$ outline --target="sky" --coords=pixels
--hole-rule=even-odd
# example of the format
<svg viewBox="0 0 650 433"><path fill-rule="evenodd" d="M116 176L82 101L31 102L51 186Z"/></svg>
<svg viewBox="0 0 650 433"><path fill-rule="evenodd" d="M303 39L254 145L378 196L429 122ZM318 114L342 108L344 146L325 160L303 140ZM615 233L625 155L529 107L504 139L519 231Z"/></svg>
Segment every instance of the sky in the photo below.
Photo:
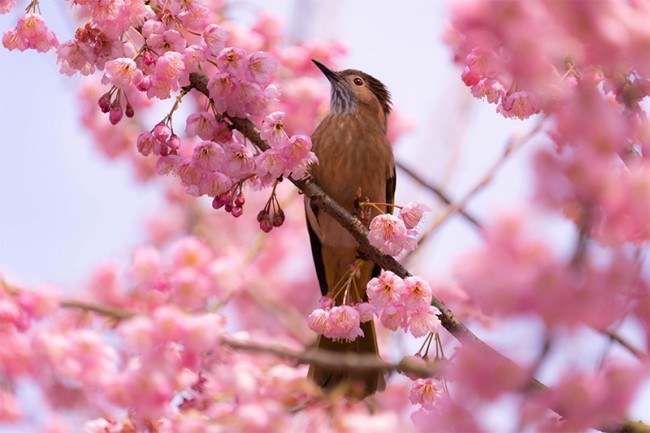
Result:
<svg viewBox="0 0 650 433"><path fill-rule="evenodd" d="M106 260L128 261L132 247L144 241L142 216L155 209L160 200L156 187L135 183L129 167L103 159L93 149L88 135L79 127L79 108L75 95L79 81L58 74L54 53L12 52L0 48L0 81L3 85L0 126L0 272L11 281L28 286L51 283L72 291L81 284L95 266ZM290 33L305 38L336 38L346 42L349 52L341 66L362 70L380 79L390 90L396 107L414 120L415 129L395 145L396 160L416 169L422 177L441 185L451 197L459 198L472 187L499 156L510 136L527 132L535 121L507 120L495 114L495 106L473 100L460 79L460 70L452 64L450 50L441 42L448 16L443 1L420 0L400 2L363 0L349 1L273 0L235 3L231 13L246 22L261 4L287 18ZM537 146L544 140L543 136L532 141L508 161L490 185L474 199L468 209L483 220L529 199L532 177L528 163ZM428 277L448 274L457 255L480 241L474 229L456 216L444 225L412 266ZM75 31L61 4L48 2L40 7L47 23L63 42ZM415 190L407 175L398 171L397 203L418 200L441 212L434 195ZM573 247L569 226L556 220L540 218L540 230L554 227L543 235L554 240L560 250ZM1 31L14 26L19 14L0 15ZM642 403L650 401L649 386L635 411L642 417ZM514 342L522 335L513 335Z"/></svg>
<svg viewBox="0 0 650 433"><path fill-rule="evenodd" d="M0 82L5 83L0 113L2 155L0 159L0 267L5 275L26 285L54 283L66 286L79 284L95 264L110 258L127 259L131 246L143 241L141 215L156 208L158 192L134 182L128 167L103 159L94 152L88 136L79 126L79 107L75 96L79 80L58 74L54 53L12 52L2 49L0 53ZM345 42L349 51L343 66L364 70L382 80L391 91L395 105L415 122L415 130L396 144L396 159L411 167L424 158L432 162L425 170L417 170L422 177L442 184L452 196L458 197L478 180L489 163L497 158L511 132L527 130L529 122L507 120L493 114L494 107L472 101L459 78L459 70L452 65L450 52L441 42L446 15L442 2L416 1L404 2L397 15L388 2L358 1L276 1L264 2L268 8L287 18L289 31L302 37L337 38ZM521 164L513 162L471 207L478 214L501 208L524 198L529 175ZM460 219L452 219L427 252L438 270L445 270L458 252L477 240L475 233ZM46 21L62 42L72 35L73 27L63 9L45 3L41 8ZM397 202L417 198L433 207L438 203L430 193L415 194L406 175L398 173ZM257 6L250 2L232 8L232 13L244 21L252 19ZM18 18L17 12L0 16L0 29L12 28ZM453 254L447 248L443 254L435 245L448 245L452 238Z"/></svg>

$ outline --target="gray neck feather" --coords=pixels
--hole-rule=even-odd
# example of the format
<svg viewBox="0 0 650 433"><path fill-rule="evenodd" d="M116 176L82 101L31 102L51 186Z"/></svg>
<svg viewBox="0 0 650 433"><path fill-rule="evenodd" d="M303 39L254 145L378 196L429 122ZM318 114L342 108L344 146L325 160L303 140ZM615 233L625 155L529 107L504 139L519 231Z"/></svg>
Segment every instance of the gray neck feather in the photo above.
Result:
<svg viewBox="0 0 650 433"><path fill-rule="evenodd" d="M330 111L337 114L352 113L357 111L358 106L356 97L350 88L344 84L332 85L331 90Z"/></svg>

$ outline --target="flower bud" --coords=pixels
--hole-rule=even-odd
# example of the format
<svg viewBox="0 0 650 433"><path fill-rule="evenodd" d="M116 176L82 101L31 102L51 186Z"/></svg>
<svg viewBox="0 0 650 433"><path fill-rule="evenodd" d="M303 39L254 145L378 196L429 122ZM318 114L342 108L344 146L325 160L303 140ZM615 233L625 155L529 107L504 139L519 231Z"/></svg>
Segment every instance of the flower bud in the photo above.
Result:
<svg viewBox="0 0 650 433"><path fill-rule="evenodd" d="M168 125L163 122L160 122L154 127L153 132L154 136L160 141L164 143L168 140L171 134L171 130Z"/></svg>
<svg viewBox="0 0 650 433"><path fill-rule="evenodd" d="M144 51L142 55L142 59L145 65L149 66L153 64L154 63L154 59L153 56L150 51Z"/></svg>
<svg viewBox="0 0 650 433"><path fill-rule="evenodd" d="M111 99L110 92L107 92L99 98L98 103L100 110L104 113L108 113L111 109Z"/></svg>
<svg viewBox="0 0 650 433"><path fill-rule="evenodd" d="M109 118L110 121L112 125L116 125L121 120L123 116L123 112L122 108L119 103L115 102L117 103L112 104L110 109Z"/></svg>
<svg viewBox="0 0 650 433"><path fill-rule="evenodd" d="M282 225L285 219L285 217L284 213L281 209L277 212L273 216L272 222L273 226L278 227Z"/></svg>
<svg viewBox="0 0 650 433"><path fill-rule="evenodd" d="M224 206L225 203L220 200L223 195L215 196L212 203L212 207L215 209L219 209Z"/></svg>
<svg viewBox="0 0 650 433"><path fill-rule="evenodd" d="M180 147L180 139L176 134L172 134L169 139L167 143L168 146L173 150L178 150Z"/></svg>
<svg viewBox="0 0 650 433"><path fill-rule="evenodd" d="M148 91L151 86L151 80L150 76L145 75L142 79L137 85L137 89L143 92L144 92Z"/></svg>
<svg viewBox="0 0 650 433"><path fill-rule="evenodd" d="M260 227L263 232L267 233L271 231L273 227L273 224L272 224L270 219L267 214L260 222Z"/></svg>
<svg viewBox="0 0 650 433"><path fill-rule="evenodd" d="M125 115L129 118L132 118L134 115L134 110L131 104L129 103L127 103L125 111Z"/></svg>
<svg viewBox="0 0 650 433"><path fill-rule="evenodd" d="M245 197L243 193L241 191L235 198L234 202L235 206L239 206L240 207L244 205L245 203Z"/></svg>

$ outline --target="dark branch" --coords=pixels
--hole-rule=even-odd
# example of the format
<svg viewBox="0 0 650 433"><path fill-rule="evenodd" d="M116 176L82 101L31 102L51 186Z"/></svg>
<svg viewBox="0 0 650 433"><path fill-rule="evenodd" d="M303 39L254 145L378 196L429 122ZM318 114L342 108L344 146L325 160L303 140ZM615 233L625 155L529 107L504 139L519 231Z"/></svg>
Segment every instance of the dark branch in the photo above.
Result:
<svg viewBox="0 0 650 433"><path fill-rule="evenodd" d="M420 176L412 170L400 162L396 162L397 167L419 184L430 191L439 198L440 201L449 206L453 204L452 200L438 187L431 183L426 181ZM480 230L482 227L478 220L461 207L457 212L461 215L470 223Z"/></svg>
<svg viewBox="0 0 650 433"><path fill-rule="evenodd" d="M271 354L276 356L294 361L300 364L310 364L331 369L338 369L348 371L364 371L373 370L389 372L395 371L414 374L419 377L433 377L437 370L434 363L415 363L406 358L397 363L386 362L379 359L374 355L357 354L353 352L345 353L322 351L310 354L303 351L294 351L283 346L245 341L228 337L222 337L221 344L236 350Z"/></svg>

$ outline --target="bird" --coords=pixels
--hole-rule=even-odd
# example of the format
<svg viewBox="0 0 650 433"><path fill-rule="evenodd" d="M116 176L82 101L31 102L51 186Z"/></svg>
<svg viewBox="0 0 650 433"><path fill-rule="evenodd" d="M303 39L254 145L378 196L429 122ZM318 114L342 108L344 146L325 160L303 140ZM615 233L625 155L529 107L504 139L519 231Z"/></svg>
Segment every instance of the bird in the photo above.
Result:
<svg viewBox="0 0 650 433"><path fill-rule="evenodd" d="M349 69L336 72L316 60L312 60L329 81L331 89L330 111L320 122L312 135L312 149L319 162L310 166L309 175L325 193L348 211L358 216L368 226L370 220L380 212L374 207L364 207L365 211L359 212L359 200L377 203L382 212L392 212L396 183L394 158L391 145L387 136L387 122L391 109L390 94L385 85L372 76L359 70ZM369 281L380 274L381 268L370 261L360 261L359 244L348 231L329 215L318 208L306 196L305 209L312 254L321 294L332 296L335 304L367 301L366 288ZM343 388L346 395L361 399L385 389L385 377L382 371L352 372L312 365L307 376L326 391ZM379 356L375 327L372 320L361 324L364 335L352 341L333 340L320 334L316 351L345 352ZM351 279L351 289L346 294L341 285ZM360 264L353 277L350 271L355 264Z"/></svg>

